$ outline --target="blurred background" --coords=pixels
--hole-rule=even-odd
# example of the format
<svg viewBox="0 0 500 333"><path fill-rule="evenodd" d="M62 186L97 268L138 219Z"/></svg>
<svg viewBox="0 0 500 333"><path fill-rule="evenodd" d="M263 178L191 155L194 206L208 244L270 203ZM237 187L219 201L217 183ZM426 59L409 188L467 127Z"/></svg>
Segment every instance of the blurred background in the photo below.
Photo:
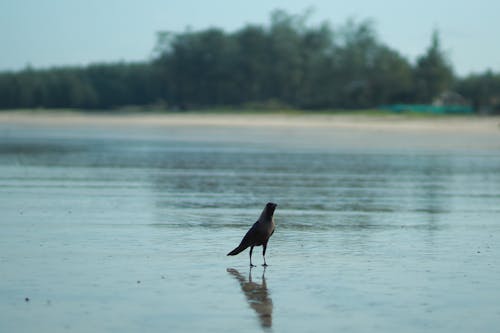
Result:
<svg viewBox="0 0 500 333"><path fill-rule="evenodd" d="M500 51L495 34L500 27L494 14L500 10L498 2L482 0L471 3L444 0L435 2L412 2L388 1L382 5L359 0L347 3L339 1L256 1L246 4L220 0L207 3L196 1L149 1L145 4L134 1L87 2L55 0L48 2L3 0L0 5L0 42L2 46L0 61L0 109L36 108L76 108L97 110L126 108L168 110L231 108L254 109L367 109L380 108L395 111L470 113L492 114L500 111Z"/></svg>

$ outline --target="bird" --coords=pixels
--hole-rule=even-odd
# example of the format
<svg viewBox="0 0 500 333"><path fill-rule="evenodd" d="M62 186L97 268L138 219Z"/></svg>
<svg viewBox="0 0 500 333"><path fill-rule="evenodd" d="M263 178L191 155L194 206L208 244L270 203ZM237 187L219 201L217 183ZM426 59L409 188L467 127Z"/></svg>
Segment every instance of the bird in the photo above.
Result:
<svg viewBox="0 0 500 333"><path fill-rule="evenodd" d="M249 255L250 259L250 267L256 267L252 263L252 251L255 246L263 246L263 256L264 262L263 266L268 266L265 259L265 255L268 241L274 232L275 228L273 217L274 212L277 206L277 203L268 202L266 205L259 218L247 232L238 246L226 255L233 256L238 254L250 246L250 251Z"/></svg>

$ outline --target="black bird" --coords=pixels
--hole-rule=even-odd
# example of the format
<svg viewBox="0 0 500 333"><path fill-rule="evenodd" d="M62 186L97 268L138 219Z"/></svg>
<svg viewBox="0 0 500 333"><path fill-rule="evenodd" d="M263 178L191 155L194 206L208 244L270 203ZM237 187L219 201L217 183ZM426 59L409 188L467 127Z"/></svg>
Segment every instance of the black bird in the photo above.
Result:
<svg viewBox="0 0 500 333"><path fill-rule="evenodd" d="M248 231L243 238L239 246L227 254L232 256L238 254L243 251L250 246L250 266L254 266L252 263L252 253L254 246L263 246L263 254L264 262L263 266L267 266L265 259L265 255L268 241L271 236L274 232L275 226L273 219L273 215L276 208L277 204L269 202L267 203L258 220L254 224Z"/></svg>

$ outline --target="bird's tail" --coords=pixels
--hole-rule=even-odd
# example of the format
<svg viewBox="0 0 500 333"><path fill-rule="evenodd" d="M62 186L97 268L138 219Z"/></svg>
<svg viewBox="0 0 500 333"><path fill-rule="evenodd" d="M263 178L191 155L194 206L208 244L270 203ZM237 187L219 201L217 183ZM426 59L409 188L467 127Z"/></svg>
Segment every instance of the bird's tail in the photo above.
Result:
<svg viewBox="0 0 500 333"><path fill-rule="evenodd" d="M245 250L248 246L244 246L240 244L240 245L227 254L227 256L232 256L236 255Z"/></svg>

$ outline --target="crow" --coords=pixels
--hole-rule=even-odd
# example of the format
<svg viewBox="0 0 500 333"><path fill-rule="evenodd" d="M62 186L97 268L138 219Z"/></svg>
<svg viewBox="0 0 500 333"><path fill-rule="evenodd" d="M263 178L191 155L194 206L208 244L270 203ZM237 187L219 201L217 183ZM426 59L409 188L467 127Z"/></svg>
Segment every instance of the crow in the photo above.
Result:
<svg viewBox="0 0 500 333"><path fill-rule="evenodd" d="M240 244L233 250L226 255L233 256L238 254L250 246L250 267L256 267L252 263L252 253L254 246L263 246L263 254L264 262L263 266L267 266L265 256L268 240L274 232L275 226L273 219L273 215L276 208L277 204L270 202L266 204L266 205L259 218L248 231L243 238Z"/></svg>

